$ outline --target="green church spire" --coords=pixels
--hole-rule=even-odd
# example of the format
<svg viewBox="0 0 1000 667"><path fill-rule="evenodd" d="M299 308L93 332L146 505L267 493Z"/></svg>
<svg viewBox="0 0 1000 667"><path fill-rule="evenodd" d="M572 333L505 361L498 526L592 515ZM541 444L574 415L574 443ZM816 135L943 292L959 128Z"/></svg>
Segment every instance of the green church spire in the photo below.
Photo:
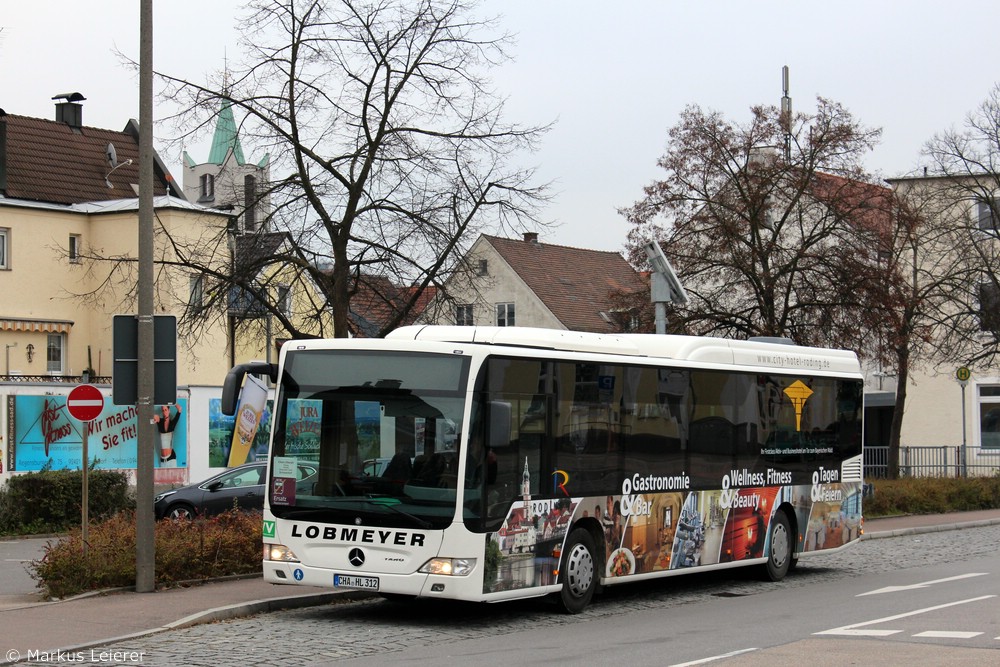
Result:
<svg viewBox="0 0 1000 667"><path fill-rule="evenodd" d="M225 100L220 110L214 134L208 163L222 165L230 149L232 149L236 160L239 165L245 164L245 159L239 139L234 116L230 102Z"/></svg>

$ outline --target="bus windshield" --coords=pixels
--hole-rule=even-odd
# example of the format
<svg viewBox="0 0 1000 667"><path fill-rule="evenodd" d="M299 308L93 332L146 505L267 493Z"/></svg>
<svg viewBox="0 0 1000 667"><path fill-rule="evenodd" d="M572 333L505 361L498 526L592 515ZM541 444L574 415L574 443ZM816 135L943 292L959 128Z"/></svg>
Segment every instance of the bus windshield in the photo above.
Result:
<svg viewBox="0 0 1000 667"><path fill-rule="evenodd" d="M469 358L457 355L328 349L291 350L286 354L276 399L270 485L267 499L275 517L327 523L354 523L360 518L367 525L419 528L441 528L451 523L455 515L462 419L466 401ZM317 469L315 475L298 481L286 473L305 463Z"/></svg>

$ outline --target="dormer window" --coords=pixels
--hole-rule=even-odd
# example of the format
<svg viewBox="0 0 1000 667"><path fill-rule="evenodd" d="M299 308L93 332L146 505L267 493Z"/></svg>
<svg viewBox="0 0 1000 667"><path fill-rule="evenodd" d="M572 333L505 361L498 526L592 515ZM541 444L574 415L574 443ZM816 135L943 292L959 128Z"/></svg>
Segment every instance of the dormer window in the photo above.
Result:
<svg viewBox="0 0 1000 667"><path fill-rule="evenodd" d="M199 201L214 201L214 175L210 174L203 174L200 178L200 192Z"/></svg>

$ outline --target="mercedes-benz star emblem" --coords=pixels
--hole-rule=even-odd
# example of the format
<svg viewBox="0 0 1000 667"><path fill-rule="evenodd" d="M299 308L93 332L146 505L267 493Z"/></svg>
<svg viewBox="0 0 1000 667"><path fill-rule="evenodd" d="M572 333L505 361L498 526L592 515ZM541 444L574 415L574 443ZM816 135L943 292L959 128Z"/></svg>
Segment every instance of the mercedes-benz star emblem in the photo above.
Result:
<svg viewBox="0 0 1000 667"><path fill-rule="evenodd" d="M357 567L361 567L365 561L365 557L363 551L359 548L353 548L349 553L349 561L353 566Z"/></svg>

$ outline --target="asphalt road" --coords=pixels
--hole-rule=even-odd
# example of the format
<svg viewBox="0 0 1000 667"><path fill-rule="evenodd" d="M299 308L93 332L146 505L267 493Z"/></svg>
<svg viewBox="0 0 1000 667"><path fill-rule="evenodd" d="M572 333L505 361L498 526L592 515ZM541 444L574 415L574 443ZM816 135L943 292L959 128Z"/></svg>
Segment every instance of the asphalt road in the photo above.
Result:
<svg viewBox="0 0 1000 667"><path fill-rule="evenodd" d="M27 563L41 557L44 553L44 546L51 538L33 538L27 539L0 540L0 605L7 596L15 596L19 597L36 594L38 590L26 567Z"/></svg>

